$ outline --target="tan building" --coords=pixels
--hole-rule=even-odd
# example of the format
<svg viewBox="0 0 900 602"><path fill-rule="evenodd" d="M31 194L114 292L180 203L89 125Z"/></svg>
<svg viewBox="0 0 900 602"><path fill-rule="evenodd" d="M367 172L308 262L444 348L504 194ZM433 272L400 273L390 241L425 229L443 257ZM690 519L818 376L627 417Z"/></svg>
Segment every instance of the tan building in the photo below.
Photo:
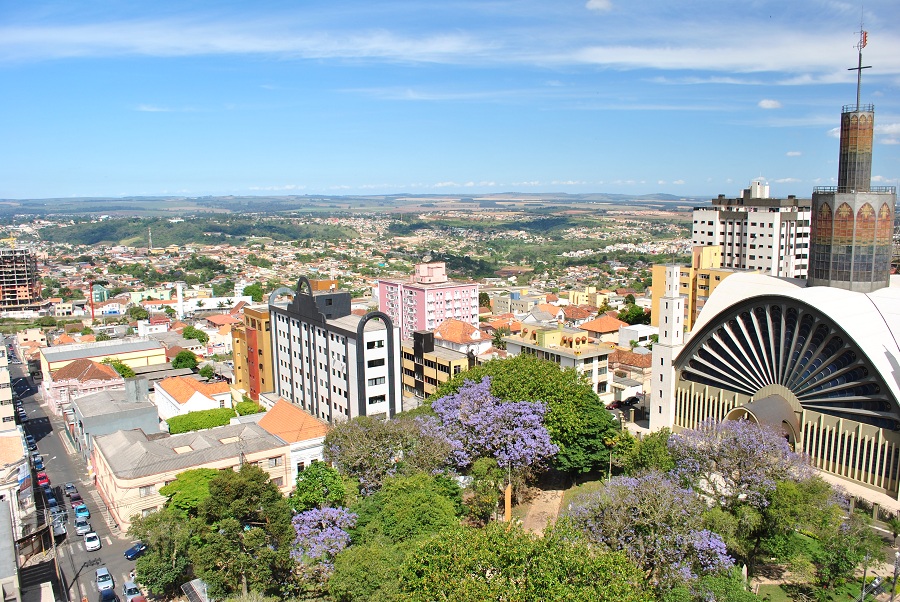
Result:
<svg viewBox="0 0 900 602"><path fill-rule="evenodd" d="M435 333L426 331L413 332L413 341L405 340L401 342L402 356L402 388L404 395L413 395L419 398L425 398L431 395L440 385L459 373L467 370L475 364L475 356L452 349L435 345Z"/></svg>
<svg viewBox="0 0 900 602"><path fill-rule="evenodd" d="M245 463L255 464L270 474L272 480L286 495L291 489L290 446L281 439L255 424L235 424L205 430L169 436L149 438L141 429L125 430L95 437L92 456L97 490L112 518L122 530L128 530L133 516L144 516L162 507L167 499L158 492L160 488L174 480L178 474L187 470L202 468L221 470L235 470Z"/></svg>
<svg viewBox="0 0 900 602"><path fill-rule="evenodd" d="M674 266L680 269L679 293L685 298L685 329L690 331L709 297L718 285L727 277L735 273L748 271L722 267L722 248L720 245L696 246L692 249L691 265L686 266ZM666 288L666 264L653 265L652 277L651 326L659 326L659 304Z"/></svg>
<svg viewBox="0 0 900 602"><path fill-rule="evenodd" d="M79 343L41 349L40 354L40 362L43 379L49 379L52 373L72 362L79 359L89 359L96 362L101 362L105 359L116 359L133 368L142 367L166 363L165 347L157 341L144 338L105 341L103 342Z"/></svg>
<svg viewBox="0 0 900 602"><path fill-rule="evenodd" d="M240 395L247 394L253 401L258 401L260 393L274 391L274 385L269 310L265 305L246 306L243 311L243 323L232 326L232 343L235 379L233 387Z"/></svg>

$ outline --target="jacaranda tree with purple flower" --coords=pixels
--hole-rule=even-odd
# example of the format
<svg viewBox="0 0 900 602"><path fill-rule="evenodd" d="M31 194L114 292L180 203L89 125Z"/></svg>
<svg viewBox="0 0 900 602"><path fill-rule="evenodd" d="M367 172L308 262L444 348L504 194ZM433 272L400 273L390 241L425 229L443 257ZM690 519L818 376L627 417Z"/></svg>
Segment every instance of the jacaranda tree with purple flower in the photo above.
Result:
<svg viewBox="0 0 900 602"><path fill-rule="evenodd" d="M344 508L316 508L299 513L291 520L296 536L291 553L292 557L303 567L317 569L326 576L334 569L334 558L351 543L349 530L355 527L357 516Z"/></svg>
<svg viewBox="0 0 900 602"><path fill-rule="evenodd" d="M638 477L615 477L598 491L578 498L565 513L564 525L573 528L590 542L606 550L624 552L644 573L649 582L662 591L693 582L702 576L728 571L735 565L721 537L704 528L702 520L706 505L693 490L683 487L671 476L658 472L650 472Z"/></svg>
<svg viewBox="0 0 900 602"><path fill-rule="evenodd" d="M491 377L486 376L479 382L467 381L459 390L432 402L432 408L442 422L447 438L450 443L452 460L460 467L468 467L479 458L487 457L494 458L500 467L507 471L514 471L533 466L552 456L559 450L552 442L543 421L548 407L541 401L503 401L491 393Z"/></svg>

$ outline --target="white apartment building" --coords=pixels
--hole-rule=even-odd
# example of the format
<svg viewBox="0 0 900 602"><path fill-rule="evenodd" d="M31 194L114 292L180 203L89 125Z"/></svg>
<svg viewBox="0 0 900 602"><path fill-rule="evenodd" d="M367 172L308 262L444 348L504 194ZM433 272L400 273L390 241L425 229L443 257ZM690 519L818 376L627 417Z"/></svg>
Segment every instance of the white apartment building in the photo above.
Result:
<svg viewBox="0 0 900 602"><path fill-rule="evenodd" d="M269 301L275 393L321 420L333 423L344 421L361 415L391 417L402 410L400 383L400 333L386 313L371 312L363 316L352 314L350 294L342 291L313 292L308 280L301 276L296 292L286 288L275 291ZM294 295L290 304L273 302L281 294Z"/></svg>
<svg viewBox="0 0 900 602"><path fill-rule="evenodd" d="M694 245L723 245L722 268L755 269L764 274L779 277L806 278L809 264L809 254L811 203L810 199L797 199L793 194L784 199L769 198L769 185L761 179L755 179L739 198L729 199L722 195L712 201L712 207L696 207L693 212L692 241Z"/></svg>
<svg viewBox="0 0 900 602"><path fill-rule="evenodd" d="M7 345L6 340L0 337L0 432L5 431L14 431L17 427L15 420L15 412L13 402L13 390L11 386L11 379L8 364Z"/></svg>

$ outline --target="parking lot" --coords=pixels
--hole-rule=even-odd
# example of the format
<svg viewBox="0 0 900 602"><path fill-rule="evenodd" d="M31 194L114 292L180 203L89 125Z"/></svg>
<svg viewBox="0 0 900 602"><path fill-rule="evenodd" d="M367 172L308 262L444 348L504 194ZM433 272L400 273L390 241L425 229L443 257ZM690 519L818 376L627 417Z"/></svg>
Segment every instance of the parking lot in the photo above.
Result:
<svg viewBox="0 0 900 602"><path fill-rule="evenodd" d="M89 476L86 468L65 433L63 420L54 416L48 416L41 404L40 392L33 385L21 364L10 366L11 380L18 406L27 418L22 423L27 434L34 438L35 451L40 455L44 473L49 481L49 494L55 499L60 523L65 525L66 533L57 537L57 553L63 582L68 588L69 600L98 600L99 593L96 581L96 569L103 567L108 569L113 580L116 593L124 601L122 587L135 567L135 563L126 559L123 554L133 544L130 539L107 521L108 514ZM84 535L76 533L74 512L71 499L64 489L65 483L72 483L81 497L90 515L88 521L99 542L99 549L89 551ZM48 496L36 484L35 501L39 511L39 523L44 524L44 508L49 516ZM40 600L40 585L22 581L23 601Z"/></svg>

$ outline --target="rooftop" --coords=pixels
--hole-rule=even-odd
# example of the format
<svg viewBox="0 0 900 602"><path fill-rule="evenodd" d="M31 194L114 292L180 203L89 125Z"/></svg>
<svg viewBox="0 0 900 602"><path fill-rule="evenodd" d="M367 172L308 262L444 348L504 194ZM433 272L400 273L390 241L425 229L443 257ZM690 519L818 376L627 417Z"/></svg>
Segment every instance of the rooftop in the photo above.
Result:
<svg viewBox="0 0 900 602"><path fill-rule="evenodd" d="M48 362L70 361L82 358L103 357L143 351L161 350L162 347L159 342L147 339L138 339L136 340L95 342L88 344L74 344L42 349L42 353Z"/></svg>
<svg viewBox="0 0 900 602"><path fill-rule="evenodd" d="M279 437L289 443L304 441L325 436L329 429L328 425L320 421L299 407L283 399L279 399L271 409L259 420L258 425L270 433Z"/></svg>

